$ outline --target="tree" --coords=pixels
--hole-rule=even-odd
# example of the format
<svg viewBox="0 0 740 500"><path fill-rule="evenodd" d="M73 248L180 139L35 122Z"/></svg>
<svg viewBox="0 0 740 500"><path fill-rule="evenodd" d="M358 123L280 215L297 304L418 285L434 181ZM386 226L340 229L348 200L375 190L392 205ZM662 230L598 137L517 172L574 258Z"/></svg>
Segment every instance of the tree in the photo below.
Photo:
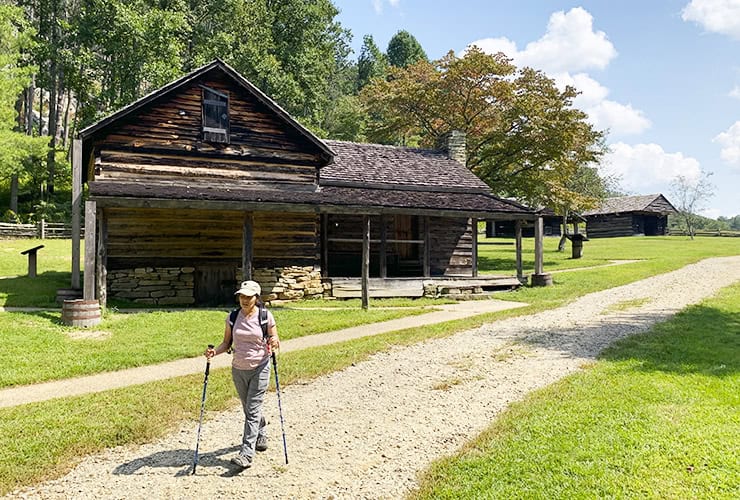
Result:
<svg viewBox="0 0 740 500"><path fill-rule="evenodd" d="M375 43L371 35L365 35L363 39L363 43L357 63L358 76L357 85L359 91L375 79L384 79L388 71L388 62L386 57L379 49Z"/></svg>
<svg viewBox="0 0 740 500"><path fill-rule="evenodd" d="M428 61L427 55L416 38L407 31L401 30L394 35L389 42L386 52L388 63L393 66L404 68L421 60Z"/></svg>
<svg viewBox="0 0 740 500"><path fill-rule="evenodd" d="M677 175L671 183L671 187L672 199L675 207L679 212L679 216L683 222L690 237L693 241L699 218L698 212L705 207L705 202L713 196L715 187L709 180L713 173L702 171L697 178L692 178L682 175Z"/></svg>
<svg viewBox="0 0 740 500"><path fill-rule="evenodd" d="M0 3L0 178L11 179L11 191L10 210L17 213L17 185L19 178L27 174L31 163L40 163L40 159L46 154L48 139L31 137L23 131L19 131L18 112L16 105L19 97L30 80L34 68L27 66L22 53L31 46L33 31L26 21L22 9L11 5Z"/></svg>
<svg viewBox="0 0 740 500"><path fill-rule="evenodd" d="M423 145L434 148L440 135L452 130L465 132L467 140L467 166L501 195L516 197L534 206L561 203L569 192L568 183L579 167L596 163L604 153L603 133L594 129L586 120L586 114L571 105L577 93L571 86L560 92L553 81L540 72L529 68L517 69L503 53L489 55L474 47L458 58L452 51L439 61L432 62L420 61L405 68L391 67L388 80L376 79L362 91L361 98L375 119L369 124L368 133L371 139L383 142L393 142L395 138L419 134Z"/></svg>

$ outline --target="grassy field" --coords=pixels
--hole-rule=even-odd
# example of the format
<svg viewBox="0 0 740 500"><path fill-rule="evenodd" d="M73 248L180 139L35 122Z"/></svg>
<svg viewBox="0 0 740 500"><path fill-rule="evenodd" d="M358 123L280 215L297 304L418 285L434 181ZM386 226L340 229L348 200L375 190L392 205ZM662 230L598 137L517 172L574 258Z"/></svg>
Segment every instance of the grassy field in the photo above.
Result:
<svg viewBox="0 0 740 500"><path fill-rule="evenodd" d="M55 400L0 410L0 494L43 479L58 476L71 468L82 455L120 444L148 442L184 420L197 418L203 376L197 375L85 396ZM350 341L281 355L281 383L286 385L320 376L361 361L374 353L432 338L442 337L498 319L532 313L561 305L579 296L676 269L706 257L740 254L740 242L729 238L698 238L692 242L684 237L669 238L620 238L587 242L587 255L599 254L600 264L615 259L641 259L635 264L565 272L554 274L555 287L525 288L517 292L497 294L498 298L529 302L528 307ZM14 350L3 359L17 360L26 355L25 349L37 350L24 334L39 325L33 322L8 333L17 321L39 321L49 329L45 338L61 338L54 363L73 365L80 345L86 343L88 359L106 370L112 362L115 346L101 348L101 341L69 341L56 323L55 311L10 317L11 313L0 313L0 333L4 345ZM219 339L224 312L194 311L161 314L106 317L105 330L112 330L116 322L135 322L120 331L122 337L128 336L130 345L137 345L135 330L157 331L157 342L164 342L158 350L169 351L173 327L193 323L198 314L203 314L202 331ZM226 370L214 370L209 387L209 411L218 411L234 404L234 391ZM552 264L548 270L586 267L587 260L575 261L555 252L556 239L546 239L546 260ZM283 339L298 319L279 316L283 311L275 310ZM141 359L151 354L140 350L129 358L137 365L152 362ZM350 320L358 322L360 309L344 304ZM200 352L206 337L198 337L187 355ZM26 303L31 293L27 290L12 299L17 303ZM25 366L25 371L46 371L49 364ZM329 312L301 311L308 318L324 316ZM0 303L6 289L0 279ZM409 305L408 301L398 301L393 305ZM523 489L518 496L531 496ZM372 306L385 303L373 300ZM590 387L595 393L602 389ZM310 302L316 307L322 302Z"/></svg>
<svg viewBox="0 0 740 500"><path fill-rule="evenodd" d="M437 462L424 476L423 487L412 498L728 498L740 498L740 295L740 285L736 285L700 305L689 308L670 321L656 326L652 332L626 339L609 348L592 368L532 394L526 401L514 405L457 456Z"/></svg>

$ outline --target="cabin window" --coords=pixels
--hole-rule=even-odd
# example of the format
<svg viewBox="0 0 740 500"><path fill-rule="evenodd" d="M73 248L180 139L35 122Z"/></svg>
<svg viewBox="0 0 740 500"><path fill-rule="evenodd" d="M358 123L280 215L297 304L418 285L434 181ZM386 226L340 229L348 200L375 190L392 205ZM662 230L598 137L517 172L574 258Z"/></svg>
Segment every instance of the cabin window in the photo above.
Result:
<svg viewBox="0 0 740 500"><path fill-rule="evenodd" d="M202 96L203 138L204 141L225 143L229 142L229 95L208 87L202 86Z"/></svg>

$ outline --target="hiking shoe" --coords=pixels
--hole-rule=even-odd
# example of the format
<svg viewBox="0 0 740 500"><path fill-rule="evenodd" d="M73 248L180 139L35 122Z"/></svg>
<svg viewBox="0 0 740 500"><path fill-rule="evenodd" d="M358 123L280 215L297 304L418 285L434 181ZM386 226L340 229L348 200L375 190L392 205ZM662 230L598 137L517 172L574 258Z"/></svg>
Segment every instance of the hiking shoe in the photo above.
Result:
<svg viewBox="0 0 740 500"><path fill-rule="evenodd" d="M263 434L259 434L257 438L255 448L256 451L261 452L266 451L268 447L267 438L267 436Z"/></svg>
<svg viewBox="0 0 740 500"><path fill-rule="evenodd" d="M240 454L235 455L237 456L232 457L230 461L234 464L244 469L251 467L252 462L251 458Z"/></svg>

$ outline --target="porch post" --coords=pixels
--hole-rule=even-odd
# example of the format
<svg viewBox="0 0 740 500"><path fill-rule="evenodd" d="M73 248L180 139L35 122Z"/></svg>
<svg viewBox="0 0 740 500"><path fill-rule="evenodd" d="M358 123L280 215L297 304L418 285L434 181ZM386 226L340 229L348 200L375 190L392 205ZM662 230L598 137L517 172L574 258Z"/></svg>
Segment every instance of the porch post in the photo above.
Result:
<svg viewBox="0 0 740 500"><path fill-rule="evenodd" d="M380 236L379 259L379 275L381 279L385 279L387 276L387 232L385 215L380 214Z"/></svg>
<svg viewBox="0 0 740 500"><path fill-rule="evenodd" d="M328 214L321 214L320 216L321 246L321 274L322 278L328 278Z"/></svg>
<svg viewBox="0 0 740 500"><path fill-rule="evenodd" d="M107 220L103 209L97 209L98 225L98 236L97 259L97 282L98 296L101 308L105 308L107 301L107 248L106 244L107 240Z"/></svg>
<svg viewBox="0 0 740 500"><path fill-rule="evenodd" d="M475 218L471 218L472 234L472 277L477 277L478 275L478 220Z"/></svg>
<svg viewBox="0 0 740 500"><path fill-rule="evenodd" d="M515 234L516 256L516 264L517 278L521 284L524 281L523 274L522 249L522 220L515 220Z"/></svg>
<svg viewBox="0 0 740 500"><path fill-rule="evenodd" d="M84 272L84 279L83 300L95 300L96 296L96 278L95 274L96 268L96 201L85 201L85 249Z"/></svg>
<svg viewBox="0 0 740 500"><path fill-rule="evenodd" d="M253 232L254 218L252 212L246 212L243 223L242 271L242 280L252 280L253 245Z"/></svg>
<svg viewBox="0 0 740 500"><path fill-rule="evenodd" d="M75 289L80 289L80 239L81 213L82 175L82 141L79 139L74 139L72 146L72 168L73 172L72 187L72 257L71 283L71 287Z"/></svg>
<svg viewBox="0 0 740 500"><path fill-rule="evenodd" d="M430 224L430 220L429 216L423 216L424 234L423 264L423 273L424 277L431 277L431 247Z"/></svg>
<svg viewBox="0 0 740 500"><path fill-rule="evenodd" d="M363 215L362 227L363 231L362 254L361 294L362 309L369 309L369 274L370 246L370 219L369 215Z"/></svg>

